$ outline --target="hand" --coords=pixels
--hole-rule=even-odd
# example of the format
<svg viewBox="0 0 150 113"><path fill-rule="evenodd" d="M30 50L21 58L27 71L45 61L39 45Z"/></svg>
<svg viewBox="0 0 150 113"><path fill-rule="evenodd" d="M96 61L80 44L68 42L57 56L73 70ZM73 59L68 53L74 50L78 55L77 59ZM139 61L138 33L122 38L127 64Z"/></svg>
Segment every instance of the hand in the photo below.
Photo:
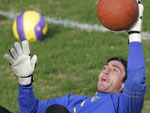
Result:
<svg viewBox="0 0 150 113"><path fill-rule="evenodd" d="M12 56L11 56L7 54L4 55L4 57L10 64L16 75L17 76L19 77L19 83L23 85L28 85L32 83L32 75L34 71L35 65L37 62L37 57L38 56L34 55L31 60L29 53L30 54L29 44L27 40L24 41L22 41L22 47L21 49L21 45L17 42L14 43L14 48L12 48L11 47L10 52Z"/></svg>
<svg viewBox="0 0 150 113"><path fill-rule="evenodd" d="M144 8L140 0L137 0L139 11L138 17L136 22L129 28L126 30L128 32L129 36L129 42L141 42L141 34L142 28L143 14Z"/></svg>

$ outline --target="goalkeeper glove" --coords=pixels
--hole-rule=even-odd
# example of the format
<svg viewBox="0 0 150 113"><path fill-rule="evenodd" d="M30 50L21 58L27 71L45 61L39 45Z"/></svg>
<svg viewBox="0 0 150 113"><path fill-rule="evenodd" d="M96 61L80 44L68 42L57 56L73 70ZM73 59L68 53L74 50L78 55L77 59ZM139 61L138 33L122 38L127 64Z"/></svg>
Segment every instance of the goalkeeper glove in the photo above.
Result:
<svg viewBox="0 0 150 113"><path fill-rule="evenodd" d="M4 57L10 64L16 75L16 77L17 75L19 79L19 83L22 85L29 85L31 84L33 80L32 79L35 66L35 65L37 62L37 56L35 55L31 58L29 54L30 54L29 44L27 40L23 41L22 42L22 48L20 44L21 43L16 42L14 43L14 47L10 49L11 56L7 54L4 55Z"/></svg>
<svg viewBox="0 0 150 113"><path fill-rule="evenodd" d="M129 28L126 30L128 32L129 36L129 43L132 42L141 42L142 39L141 38L142 24L143 18L143 14L144 8L140 0L137 0L139 11L138 17L136 22Z"/></svg>

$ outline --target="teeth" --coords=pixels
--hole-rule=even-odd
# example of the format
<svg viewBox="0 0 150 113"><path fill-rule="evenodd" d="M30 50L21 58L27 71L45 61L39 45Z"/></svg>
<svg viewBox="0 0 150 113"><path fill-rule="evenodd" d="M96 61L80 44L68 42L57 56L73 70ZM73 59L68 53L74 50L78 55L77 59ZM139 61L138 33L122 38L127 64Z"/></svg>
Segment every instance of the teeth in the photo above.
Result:
<svg viewBox="0 0 150 113"><path fill-rule="evenodd" d="M100 80L105 81L107 80L103 78Z"/></svg>
<svg viewBox="0 0 150 113"><path fill-rule="evenodd" d="M101 81L107 81L107 79L104 75L102 78L101 76Z"/></svg>

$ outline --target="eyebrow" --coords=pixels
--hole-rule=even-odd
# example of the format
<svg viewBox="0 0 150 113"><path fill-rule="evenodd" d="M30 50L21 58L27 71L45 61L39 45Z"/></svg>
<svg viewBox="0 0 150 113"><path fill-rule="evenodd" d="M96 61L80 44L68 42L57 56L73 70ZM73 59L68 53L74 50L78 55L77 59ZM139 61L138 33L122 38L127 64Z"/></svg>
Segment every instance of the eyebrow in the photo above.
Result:
<svg viewBox="0 0 150 113"><path fill-rule="evenodd" d="M112 64L112 66L118 68L122 74L122 71L120 67L114 64Z"/></svg>
<svg viewBox="0 0 150 113"><path fill-rule="evenodd" d="M120 67L114 64L112 64L112 66L118 68L122 74L122 71ZM108 64L104 64L103 67L106 66L110 65L107 63Z"/></svg>

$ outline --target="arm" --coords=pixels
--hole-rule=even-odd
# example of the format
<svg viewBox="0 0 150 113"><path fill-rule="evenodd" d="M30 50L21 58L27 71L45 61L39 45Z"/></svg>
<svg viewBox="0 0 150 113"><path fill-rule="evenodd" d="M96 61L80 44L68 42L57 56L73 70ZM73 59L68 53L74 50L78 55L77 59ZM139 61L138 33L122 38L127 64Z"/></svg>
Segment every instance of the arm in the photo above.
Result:
<svg viewBox="0 0 150 113"><path fill-rule="evenodd" d="M127 98L128 102L127 111L129 113L141 113L142 108L143 106L144 98L146 90L145 77L145 64L143 52L141 41L142 22L143 9L143 5L138 0L139 12L139 16L137 20L134 25L130 28L128 29L129 37L129 53L128 57L127 72L127 78L123 92L123 93Z"/></svg>
<svg viewBox="0 0 150 113"><path fill-rule="evenodd" d="M41 108L43 112L47 107L49 102L49 105L53 103L56 103L60 101L54 102L54 101L43 102L40 100L35 98L32 87L33 78L33 74L36 62L37 62L37 57L35 54L31 59L30 54L29 44L27 40L24 41L22 41L22 46L17 42L14 43L14 47L10 49L10 52L11 56L7 54L4 55L4 58L8 61L15 73L18 78L19 82L19 93L18 97L19 109L21 113L37 113L39 108Z"/></svg>
<svg viewBox="0 0 150 113"><path fill-rule="evenodd" d="M141 43L137 42L133 42L129 44L129 52L127 73L128 77L125 84L124 90L123 92L128 99L128 113L141 113L144 101L145 92L146 92L145 75L145 65L144 58L143 54L142 47Z"/></svg>
<svg viewBox="0 0 150 113"><path fill-rule="evenodd" d="M125 85L125 92L128 93L130 92L128 91L135 92L144 92L146 91L145 78L145 63L143 54L142 45L140 42L132 42L130 43L129 44L129 54L128 59L127 72L128 78Z"/></svg>
<svg viewBox="0 0 150 113"><path fill-rule="evenodd" d="M4 55L4 58L8 61L15 73L19 80L19 95L18 97L19 109L21 113L37 113L39 108L43 109L43 111L45 110L48 104L47 102L43 102L38 99L35 98L32 87L33 78L33 74L36 62L37 62L37 57L35 54L31 59L30 54L29 44L27 40L24 41L22 41L22 46L17 42L14 43L14 47L10 49L10 52L11 56L7 54ZM54 102L52 101L48 101L52 103Z"/></svg>
<svg viewBox="0 0 150 113"><path fill-rule="evenodd" d="M29 44L27 40L23 41L22 42L22 46L17 42L14 43L14 47L11 48L10 51L11 56L7 54L4 55L4 58L8 61L15 73L18 78L19 82L19 106L20 112L27 113L34 113L36 110L37 106L37 100L34 96L32 89L30 87L31 87L33 79L33 74L36 62L37 62L37 57L35 54L31 59L30 54ZM27 86L31 86L29 87Z"/></svg>
<svg viewBox="0 0 150 113"><path fill-rule="evenodd" d="M14 45L14 47L10 49L11 56L7 54L4 55L4 57L10 64L16 75L19 79L19 93L18 97L19 109L21 113L45 113L46 110L50 105L55 104L59 104L67 107L67 109L69 104L71 108L75 104L79 102L83 100L88 97L84 97L78 96L78 98L79 99L75 99L77 96L71 95L67 95L60 98L56 98L49 100L43 101L39 99L35 98L34 93L32 88L33 74L36 62L37 62L37 57L35 54L31 59L30 56L30 52L29 45L28 41L22 41L22 48L20 44L21 43L16 42ZM70 108L69 110L74 110Z"/></svg>
<svg viewBox="0 0 150 113"><path fill-rule="evenodd" d="M32 88L32 85L31 85L27 87L20 84L19 85L19 91L18 100L20 113L36 113L38 108L38 99L35 98L34 95Z"/></svg>
<svg viewBox="0 0 150 113"><path fill-rule="evenodd" d="M55 98L50 100L43 100L45 101L35 98L32 87L32 85L28 86L27 87L19 84L19 94L18 98L19 104L19 108L21 113L45 113L46 109L51 105L55 104L59 104L65 106L67 106L69 98L72 97L74 96L72 95L67 95L63 97L59 98Z"/></svg>
<svg viewBox="0 0 150 113"><path fill-rule="evenodd" d="M23 85L19 85L19 104L20 112L23 113L45 113L45 112L49 106L54 105L52 104L57 104L65 106L68 110L72 113L73 111L74 106L88 98L89 97L83 96L76 96L69 94L59 98L55 98L48 100L40 100L35 98L34 95L32 88L32 86L24 87Z"/></svg>

